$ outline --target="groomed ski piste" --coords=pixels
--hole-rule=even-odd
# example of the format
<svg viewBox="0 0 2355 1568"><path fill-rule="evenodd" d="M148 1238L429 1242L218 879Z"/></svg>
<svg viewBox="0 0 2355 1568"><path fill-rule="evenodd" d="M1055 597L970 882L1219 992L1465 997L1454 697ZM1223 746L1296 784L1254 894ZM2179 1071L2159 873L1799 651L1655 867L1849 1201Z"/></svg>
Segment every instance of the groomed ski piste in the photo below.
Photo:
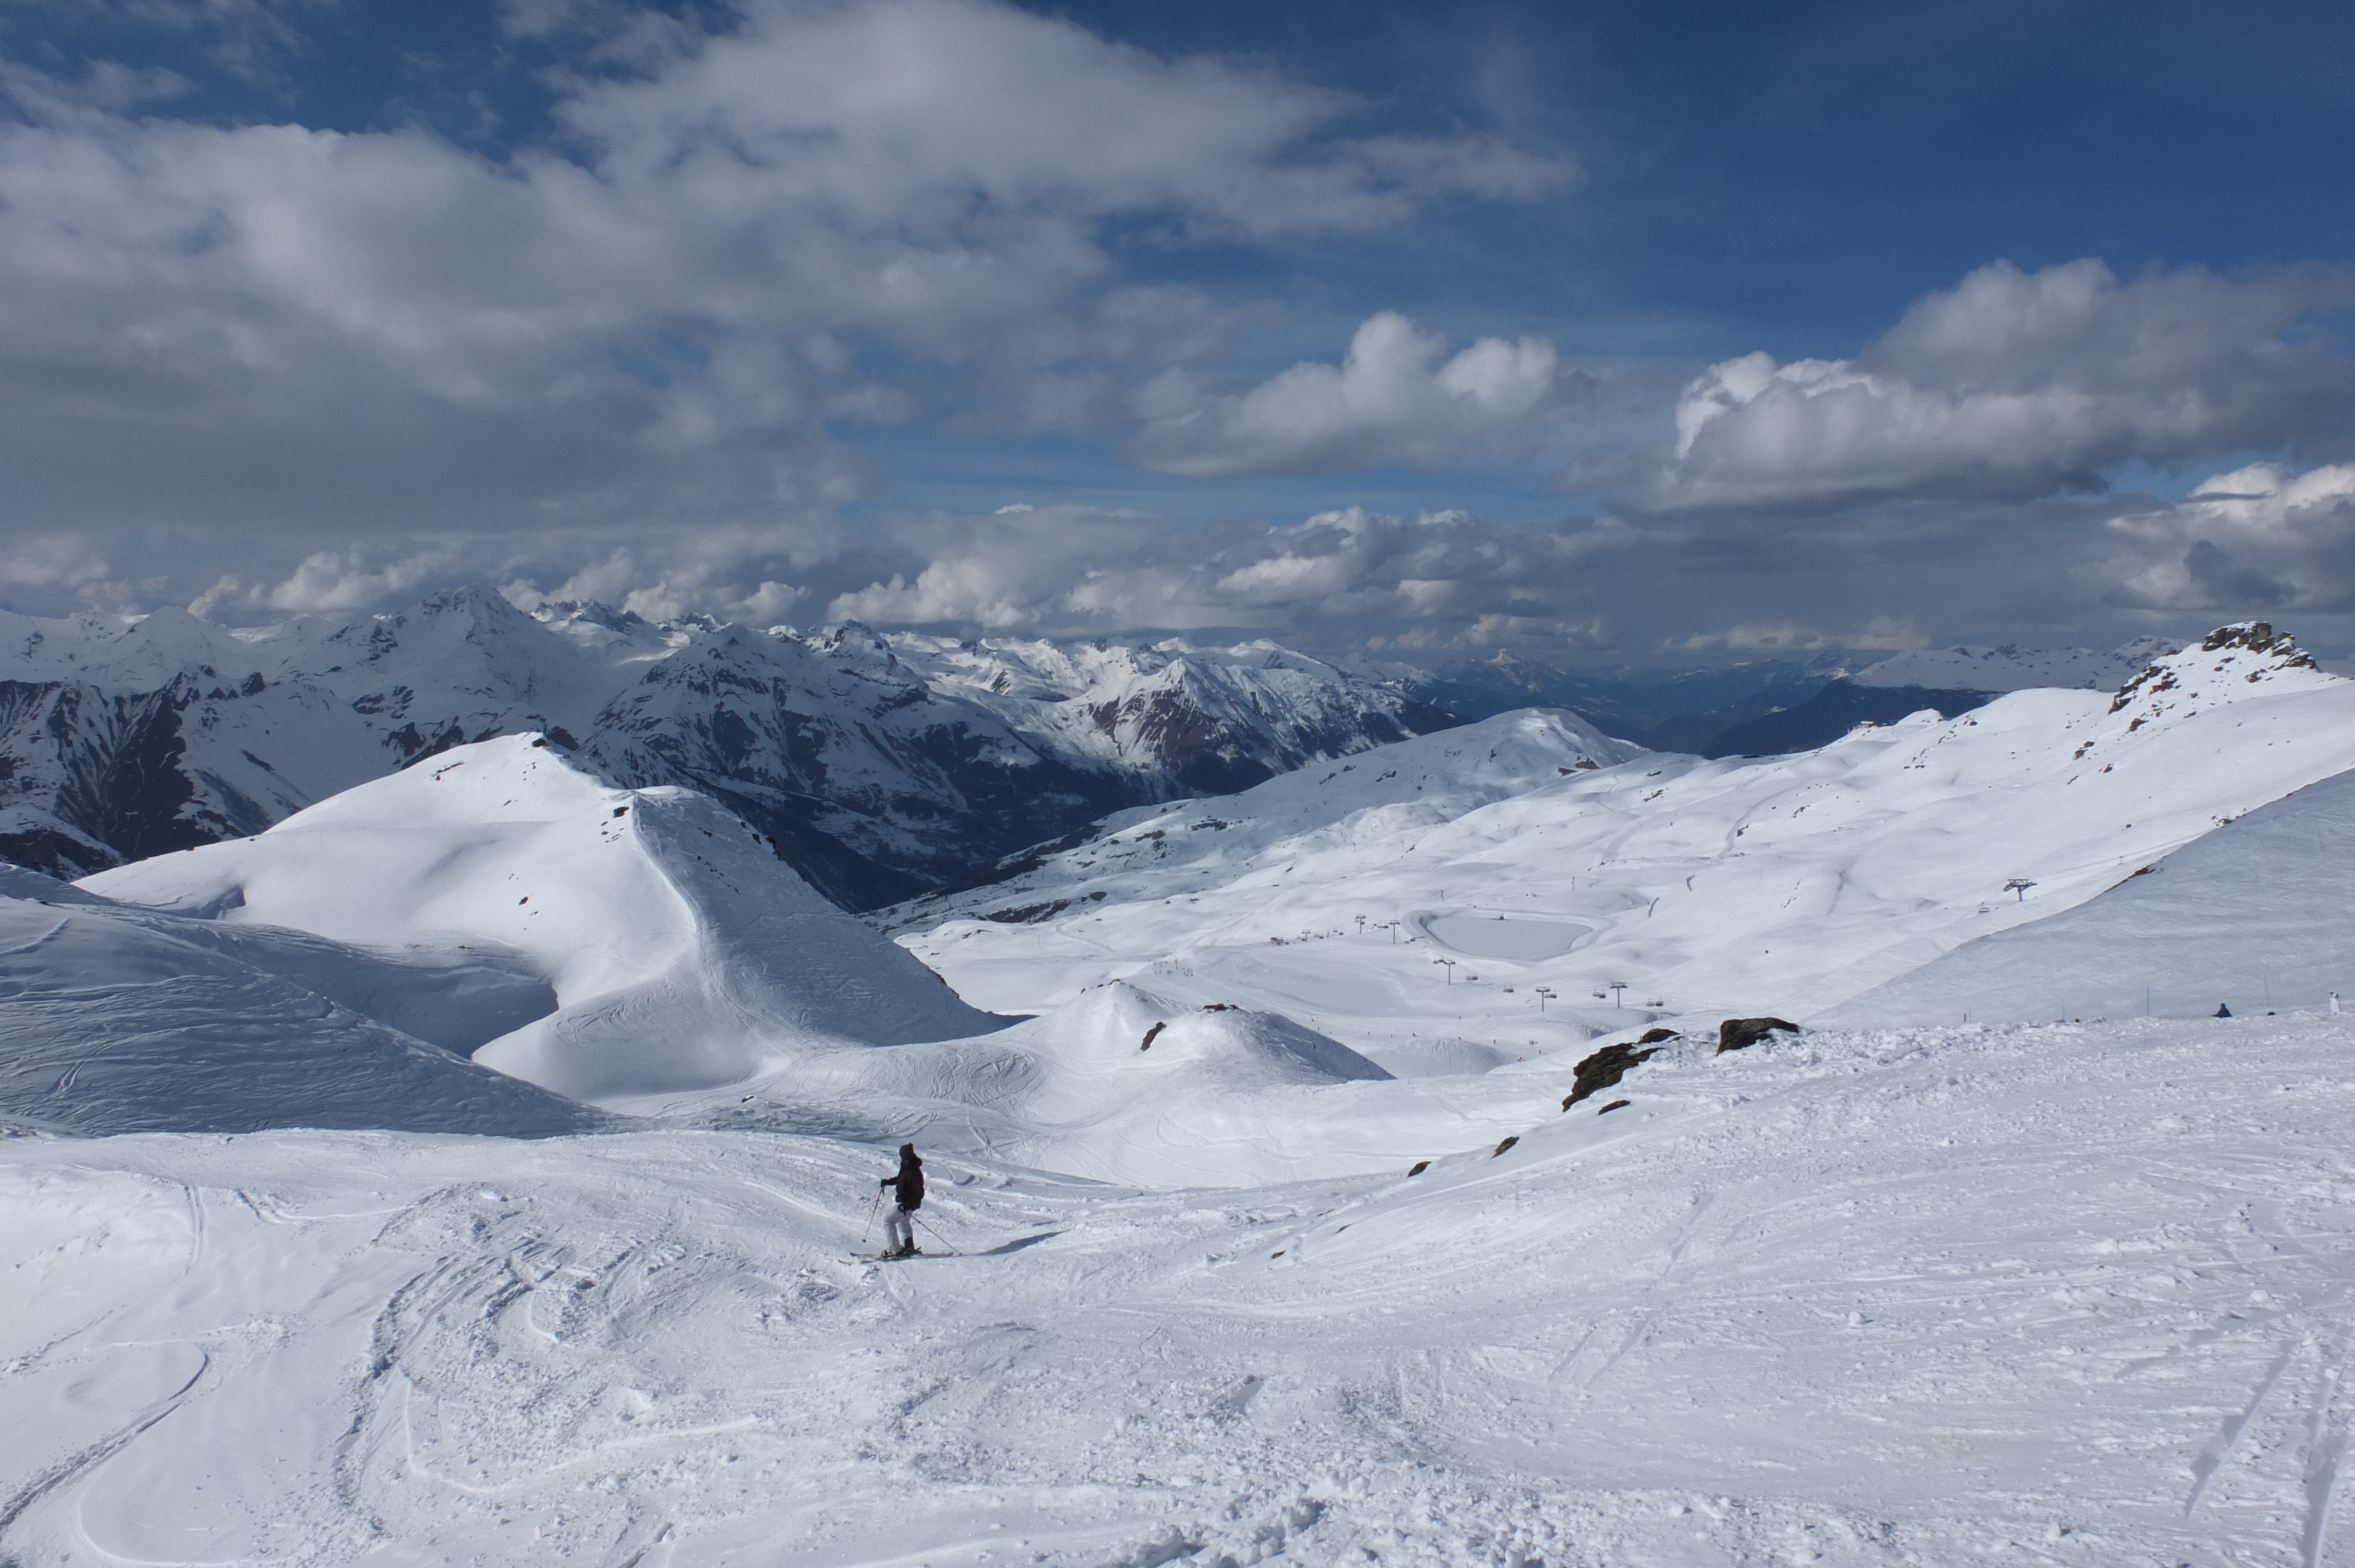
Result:
<svg viewBox="0 0 2355 1568"><path fill-rule="evenodd" d="M0 1560L29 1563L1206 1564L2334 1563L2355 1555L2340 1475L2355 1411L2339 1391L2355 1342L2355 1026L2320 1005L2355 978L2350 878L2355 689L2246 629L2184 651L2124 694L2026 690L1953 722L1923 716L1792 758L1604 758L1561 715L1516 715L1401 746L1375 799L1319 769L1231 799L1133 815L932 925L890 920L909 951L817 901L738 822L684 791L616 791L525 736L457 749L241 842L140 863L82 885L7 883L0 1159ZM906 1136L929 1160L919 1260L874 1264L876 1186ZM1582 1059L1658 1029L1658 1053L1566 1108ZM1721 1054L1718 1020L1771 1012L1807 1027ZM2270 890L2208 919L2203 888ZM386 1119L327 1121L377 1089Z"/></svg>

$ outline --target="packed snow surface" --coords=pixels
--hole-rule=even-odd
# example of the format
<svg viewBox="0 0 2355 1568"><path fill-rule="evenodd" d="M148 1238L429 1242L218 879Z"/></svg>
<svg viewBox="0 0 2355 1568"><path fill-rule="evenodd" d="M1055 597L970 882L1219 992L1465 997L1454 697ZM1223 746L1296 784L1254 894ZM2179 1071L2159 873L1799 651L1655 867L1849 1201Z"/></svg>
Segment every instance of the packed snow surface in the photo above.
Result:
<svg viewBox="0 0 2355 1568"><path fill-rule="evenodd" d="M0 1244L13 1298L0 1330L0 1550L18 1563L1121 1563L1947 1564L1959 1563L2326 1564L2353 1551L2339 1480L2351 1414L2338 1384L2354 1341L2355 1191L2345 1022L2279 1019L1822 1033L1719 1057L1677 1046L1619 1086L1625 1109L1560 1108L1570 1061L1465 1080L1519 1129L1508 1150L1433 1148L1429 1170L1225 1192L1139 1191L935 1155L919 1260L853 1261L887 1157L833 1139L674 1130L538 1142L314 1133L0 1142ZM1313 1157L1327 1124L1299 1118L1289 1139Z"/></svg>

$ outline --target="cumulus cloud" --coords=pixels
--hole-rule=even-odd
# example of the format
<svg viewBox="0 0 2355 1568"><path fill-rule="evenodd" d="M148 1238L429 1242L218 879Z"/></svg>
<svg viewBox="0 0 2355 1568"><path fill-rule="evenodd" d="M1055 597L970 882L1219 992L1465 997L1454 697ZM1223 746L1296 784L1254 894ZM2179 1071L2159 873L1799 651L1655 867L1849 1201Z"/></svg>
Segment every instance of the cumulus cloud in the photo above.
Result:
<svg viewBox="0 0 2355 1568"><path fill-rule="evenodd" d="M2323 465L2301 473L2268 461L2212 476L2175 505L2112 518L2107 525L2126 550L2113 564L2121 579L2108 598L2121 607L2238 612L2290 609L2329 611L2355 609L2355 464Z"/></svg>
<svg viewBox="0 0 2355 1568"><path fill-rule="evenodd" d="M1305 361L1239 394L1207 391L1188 371L1174 367L1144 386L1132 401L1143 426L1124 454L1147 469L1195 477L1329 471L1372 466L1431 467L1447 464L1476 450L1524 454L1544 433L1543 418L1580 400L1596 385L1592 376L1565 367L1553 344L1540 337L1484 338L1449 357L1444 340L1396 312L1381 312L1361 323L1339 366Z"/></svg>
<svg viewBox="0 0 2355 1568"><path fill-rule="evenodd" d="M2030 274L2002 261L1972 272L1957 288L1920 300L1890 332L1854 360L1804 359L1783 365L1762 352L1718 363L1691 383L1678 400L1671 457L1641 495L1650 507L1823 506L1882 496L2018 501L2095 485L2098 469L2134 457L2162 464L2234 449L2308 448L2324 456L2341 455L2355 429L2355 363L2303 327L2315 313L2355 303L2355 275L2342 270L2285 270L2237 281L2194 270L2120 282L2104 263L2087 259Z"/></svg>
<svg viewBox="0 0 2355 1568"><path fill-rule="evenodd" d="M838 595L828 603L827 617L953 630L1074 635L1139 630L1287 630L1322 642L1408 636L1467 643L1483 616L1527 622L1533 637L1568 636L1564 573L1589 549L1577 527L1503 527L1458 512L1408 518L1352 508L1320 514L1297 524L1233 523L1184 528L1146 514L1057 506L1012 508L986 517L932 516L903 520L897 533L922 567Z"/></svg>
<svg viewBox="0 0 2355 1568"><path fill-rule="evenodd" d="M1030 429L1102 418L1114 387L1200 348L1206 310L1182 290L1130 288L1102 236L1109 223L1171 243L1361 231L1399 222L1447 197L1517 198L1560 187L1574 171L1488 139L1350 135L1357 102L1245 63L1156 57L996 0L753 0L717 34L641 15L608 37L593 71L558 79L557 140L493 159L420 130L341 134L287 125L208 126L17 92L22 122L0 126L0 449L17 527L186 524L299 531L737 522L800 506L819 513L874 482L829 427L1008 404ZM513 15L518 31L559 26L561 6Z"/></svg>

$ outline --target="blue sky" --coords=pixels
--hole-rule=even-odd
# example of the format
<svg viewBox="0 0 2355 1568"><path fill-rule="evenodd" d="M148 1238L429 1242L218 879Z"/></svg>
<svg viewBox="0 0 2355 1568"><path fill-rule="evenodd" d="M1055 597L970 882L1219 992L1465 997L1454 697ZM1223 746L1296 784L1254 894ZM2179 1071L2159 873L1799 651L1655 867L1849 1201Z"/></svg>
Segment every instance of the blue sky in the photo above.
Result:
<svg viewBox="0 0 2355 1568"><path fill-rule="evenodd" d="M2331 649L2355 638L2355 375L2342 344L2355 288L2350 161L2355 12L2297 5L1101 5L1025 10L979 0L865 0L646 9L593 0L393 5L334 0L114 0L75 6L1 3L0 459L11 473L0 602L34 611L184 602L229 620L381 607L464 577L758 620L859 617L971 634L1266 633L1317 644L1656 659L1956 641L2103 641L2264 613Z"/></svg>

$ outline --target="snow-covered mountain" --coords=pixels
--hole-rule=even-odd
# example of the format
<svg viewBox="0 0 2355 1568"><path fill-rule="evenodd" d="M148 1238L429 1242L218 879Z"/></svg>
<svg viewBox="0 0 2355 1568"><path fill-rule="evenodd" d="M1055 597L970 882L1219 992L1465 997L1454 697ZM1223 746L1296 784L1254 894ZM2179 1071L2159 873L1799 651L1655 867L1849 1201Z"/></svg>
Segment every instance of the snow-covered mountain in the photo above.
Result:
<svg viewBox="0 0 2355 1568"><path fill-rule="evenodd" d="M2254 624L2228 629L2158 662L2117 694L2046 688L2012 693L1967 715L1862 728L1822 750L1752 763L1650 754L1593 770L1529 769L1499 798L1439 790L1440 809L1418 812L1359 793L1388 771L1386 750L1227 800L1187 803L1180 834L1124 819L1101 841L1061 849L1007 885L890 912L906 943L979 1006L1038 1008L1107 975L1137 974L1189 993L1288 1012L1401 1073L1578 1044L1617 1021L1774 1013L1801 1021L1976 938L2073 906L2236 817L2355 765L2355 683L2319 672L2289 640ZM1287 788L1314 792L1316 815L1298 832L1258 801ZM1473 726L1391 749L1425 758L1482 732Z"/></svg>
<svg viewBox="0 0 2355 1568"><path fill-rule="evenodd" d="M1074 905L1186 896L1226 884L1250 866L1278 866L1337 843L1366 842L1450 821L1472 810L1646 754L1641 747L1606 736L1572 713L1525 709L1273 779L1239 795L1135 809L1106 819L1077 841L1015 858L977 885L926 897L878 914L884 928L928 927L960 916L1016 924L1042 921Z"/></svg>
<svg viewBox="0 0 2355 1568"><path fill-rule="evenodd" d="M520 735L460 747L299 812L262 834L151 858L86 879L81 887L116 901L255 928L279 928L450 962L480 951L542 983L551 1007L474 1048L474 1061L580 1100L604 1100L734 1084L837 1049L983 1033L1002 1022L963 1005L932 973L808 888L746 824L705 797L674 787L623 790L581 770L540 736Z"/></svg>
<svg viewBox="0 0 2355 1568"><path fill-rule="evenodd" d="M1345 668L1262 643L1208 650L1171 641L1143 649L883 637L854 624L805 633L687 622L659 626L593 603L548 605L528 616L492 591L446 593L401 614L230 630L169 609L130 622L0 616L0 855L64 875L259 831L313 803L454 745L530 729L581 749L597 768L634 785L685 784L726 801L831 898L855 907L915 893L1125 805L1223 789L1454 722L1381 668Z"/></svg>
<svg viewBox="0 0 2355 1568"><path fill-rule="evenodd" d="M1127 812L1101 834L929 908L991 912L903 934L974 999L1039 1014L1001 1029L801 883L741 818L677 785L627 790L521 734L454 747L299 811L261 836L173 853L69 886L0 873L0 1556L10 1562L844 1563L1606 1564L2335 1563L2347 1556L2345 1369L2355 1236L2341 1082L2355 1021L2230 1001L2239 1016L2032 1025L1904 1023L1975 993L2035 1010L2155 966L2202 985L2350 990L2343 895L2355 689L2254 624L2161 659L2116 694L2034 689L1749 766L1616 749L1565 714L1520 713L1290 772L1234 796ZM911 1138L931 1163L918 1260L867 1261L890 1146ZM1810 1027L1721 1053L1718 1021L1774 1011ZM464 1052L605 1101L603 1115L464 1058ZM1642 1046L1614 1084L1594 1084L1597 1047Z"/></svg>

